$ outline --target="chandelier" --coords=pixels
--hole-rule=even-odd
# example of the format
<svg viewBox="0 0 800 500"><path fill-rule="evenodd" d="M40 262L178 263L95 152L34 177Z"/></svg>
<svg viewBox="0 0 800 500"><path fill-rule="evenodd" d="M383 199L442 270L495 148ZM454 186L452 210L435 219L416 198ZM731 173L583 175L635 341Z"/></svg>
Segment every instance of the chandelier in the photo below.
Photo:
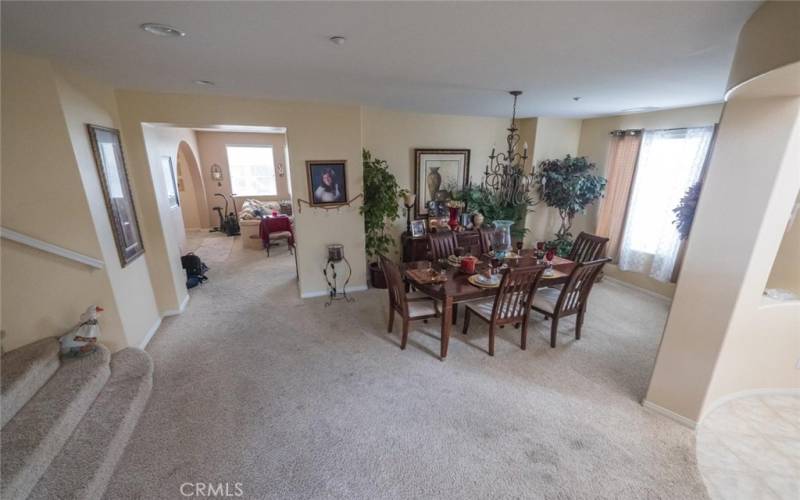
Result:
<svg viewBox="0 0 800 500"><path fill-rule="evenodd" d="M524 168L528 155L528 148L527 143L524 144L522 153L518 152L517 148L520 138L516 124L516 107L518 95L522 95L522 91L512 91L508 93L514 97L511 123L508 129L507 142L507 152L496 153L494 146L489 157L489 162L486 167L482 186L495 194L499 201L515 206L527 203L528 199L528 194L534 181L533 167L530 173L525 173Z"/></svg>

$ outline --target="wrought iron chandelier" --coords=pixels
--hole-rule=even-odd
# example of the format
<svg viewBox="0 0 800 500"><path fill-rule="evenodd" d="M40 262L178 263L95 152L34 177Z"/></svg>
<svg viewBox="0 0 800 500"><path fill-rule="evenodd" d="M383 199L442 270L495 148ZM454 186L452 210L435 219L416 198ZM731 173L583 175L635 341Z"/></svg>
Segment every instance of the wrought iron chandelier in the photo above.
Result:
<svg viewBox="0 0 800 500"><path fill-rule="evenodd" d="M511 123L508 129L507 142L507 152L496 153L494 146L489 157L489 162L486 167L482 186L493 192L500 201L513 205L520 205L527 202L530 189L534 182L533 167L529 173L524 173L525 163L528 157L528 148L527 143L524 144L522 153L518 152L517 148L520 138L516 124L516 106L518 97L523 91L511 91L508 93L514 97Z"/></svg>

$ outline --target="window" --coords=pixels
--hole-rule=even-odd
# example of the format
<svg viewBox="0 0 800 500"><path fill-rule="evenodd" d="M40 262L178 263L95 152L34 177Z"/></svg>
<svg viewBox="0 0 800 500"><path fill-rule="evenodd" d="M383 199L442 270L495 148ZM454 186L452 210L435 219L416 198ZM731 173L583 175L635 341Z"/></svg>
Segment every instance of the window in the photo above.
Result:
<svg viewBox="0 0 800 500"><path fill-rule="evenodd" d="M272 196L277 195L277 189L272 146L226 146L231 183L232 193L238 196Z"/></svg>
<svg viewBox="0 0 800 500"><path fill-rule="evenodd" d="M628 206L619 264L621 269L648 273L651 277L663 281L670 281L680 245L679 235L673 223L674 217L673 211L688 188L700 179L713 133L713 127L646 131L643 138L630 200Z"/></svg>

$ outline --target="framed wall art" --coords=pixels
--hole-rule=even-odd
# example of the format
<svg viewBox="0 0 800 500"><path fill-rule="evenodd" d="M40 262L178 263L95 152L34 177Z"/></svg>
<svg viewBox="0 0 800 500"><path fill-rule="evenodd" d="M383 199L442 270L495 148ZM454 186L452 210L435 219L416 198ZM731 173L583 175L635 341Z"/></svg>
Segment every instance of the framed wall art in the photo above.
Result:
<svg viewBox="0 0 800 500"><path fill-rule="evenodd" d="M346 160L332 160L330 161L307 161L306 163L309 191L310 206L332 206L348 204L346 174Z"/></svg>
<svg viewBox="0 0 800 500"><path fill-rule="evenodd" d="M415 210L417 218L423 218L428 215L429 201L435 201L444 202L449 196L449 189L462 189L469 181L470 149L415 149L415 181L416 203Z"/></svg>
<svg viewBox="0 0 800 500"><path fill-rule="evenodd" d="M143 245L122 149L119 131L115 129L88 124L87 126L102 188L121 265L124 267L145 252Z"/></svg>

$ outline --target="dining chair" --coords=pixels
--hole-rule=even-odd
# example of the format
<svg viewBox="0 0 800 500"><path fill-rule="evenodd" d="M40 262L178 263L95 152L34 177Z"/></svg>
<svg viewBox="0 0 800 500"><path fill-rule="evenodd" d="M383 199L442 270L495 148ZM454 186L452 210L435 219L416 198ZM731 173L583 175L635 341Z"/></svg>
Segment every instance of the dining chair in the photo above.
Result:
<svg viewBox="0 0 800 500"><path fill-rule="evenodd" d="M551 328L551 348L555 347L559 320L564 317L572 315L577 315L575 330L575 339L579 340L589 295L594 285L598 274L606 263L611 261L610 257L579 263L573 268L564 286L560 289L546 287L538 290L532 304L532 308L545 315L545 319L552 319Z"/></svg>
<svg viewBox="0 0 800 500"><path fill-rule="evenodd" d="M455 250L457 246L457 240L454 232L450 231L436 231L438 232L428 234L429 252L431 260L437 260L445 258L455 254Z"/></svg>
<svg viewBox="0 0 800 500"><path fill-rule="evenodd" d="M522 324L520 347L525 351L527 340L527 325L533 299L545 265L530 266L511 268L505 271L495 296L480 300L467 302L462 334L467 333L471 316L474 314L489 324L489 355L494 356L495 338L496 328L508 324Z"/></svg>
<svg viewBox="0 0 800 500"><path fill-rule="evenodd" d="M406 292L403 280L398 266L382 255L380 259L382 269L386 278L389 297L389 320L387 329L388 333L392 333L395 313L401 314L402 322L401 350L406 348L410 321L425 320L435 317L439 317L440 313L436 301L428 297L409 297Z"/></svg>
<svg viewBox="0 0 800 500"><path fill-rule="evenodd" d="M591 234L585 232L581 232L576 239L567 258L574 262L585 262L597 260L602 258L609 238L599 236Z"/></svg>
<svg viewBox="0 0 800 500"><path fill-rule="evenodd" d="M481 250L481 254L488 254L491 250L492 238L495 231L493 228L482 228L477 229L480 236Z"/></svg>

